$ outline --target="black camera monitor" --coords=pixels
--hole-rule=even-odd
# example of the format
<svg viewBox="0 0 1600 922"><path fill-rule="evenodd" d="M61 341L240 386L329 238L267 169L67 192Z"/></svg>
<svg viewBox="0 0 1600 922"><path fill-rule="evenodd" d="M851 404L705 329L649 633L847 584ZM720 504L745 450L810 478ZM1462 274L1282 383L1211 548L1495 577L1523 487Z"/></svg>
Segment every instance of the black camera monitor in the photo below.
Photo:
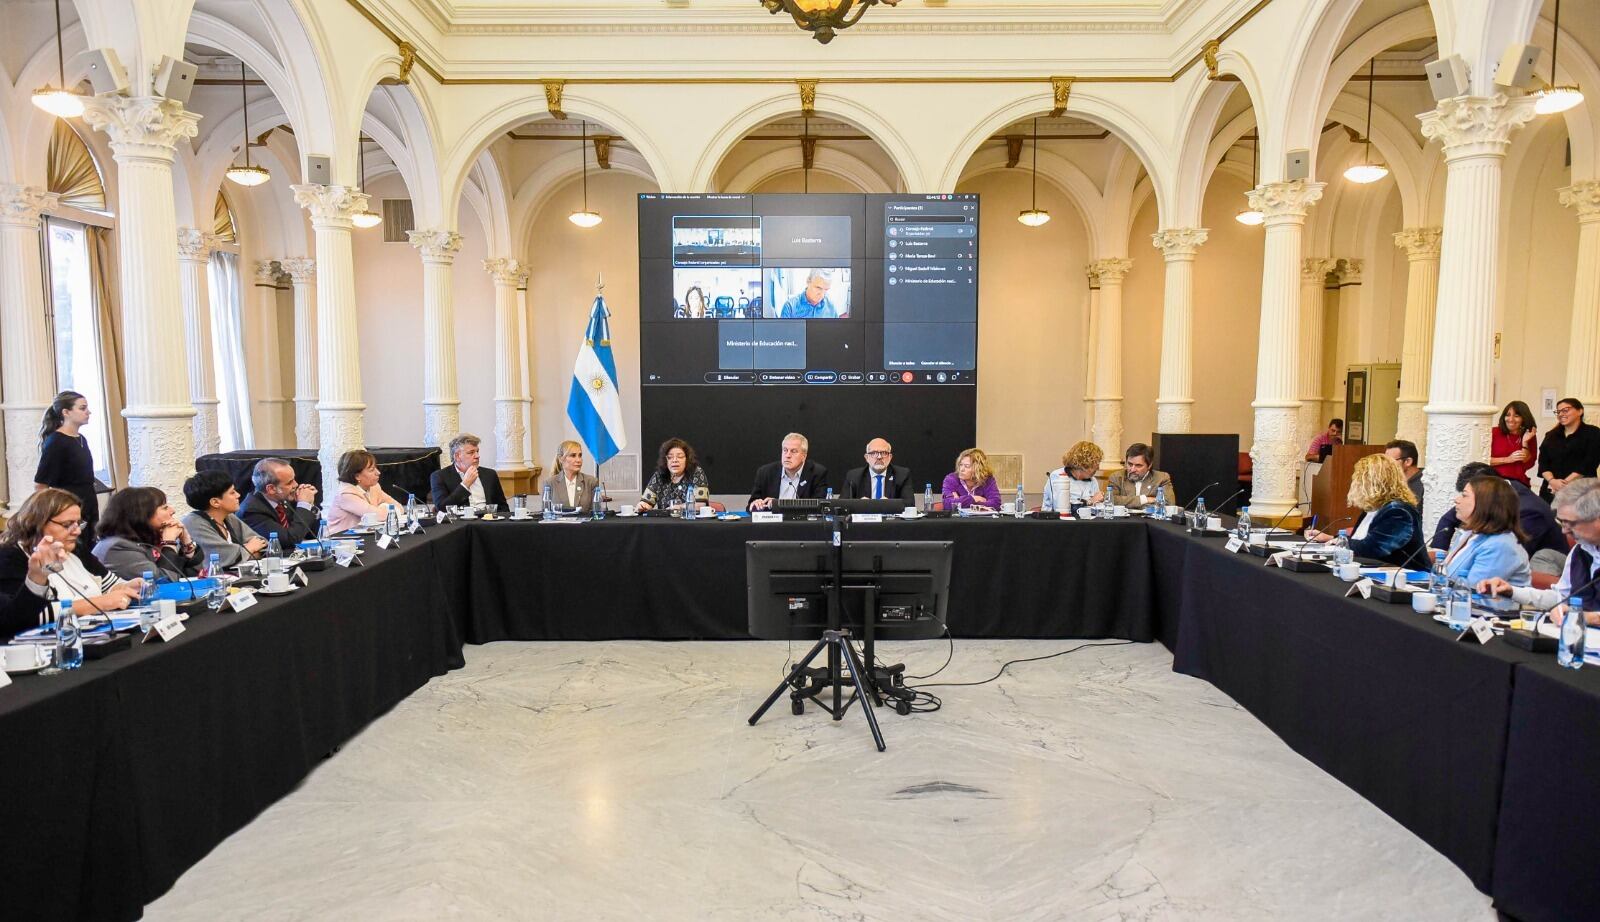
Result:
<svg viewBox="0 0 1600 922"><path fill-rule="evenodd" d="M945 632L954 543L949 541L856 541L844 546L840 623L860 638L865 620L866 588L877 586L877 612L873 636L880 640L936 639ZM830 589L832 585L832 547L828 541L746 541L748 620L749 634L761 640L816 640L830 625Z"/></svg>

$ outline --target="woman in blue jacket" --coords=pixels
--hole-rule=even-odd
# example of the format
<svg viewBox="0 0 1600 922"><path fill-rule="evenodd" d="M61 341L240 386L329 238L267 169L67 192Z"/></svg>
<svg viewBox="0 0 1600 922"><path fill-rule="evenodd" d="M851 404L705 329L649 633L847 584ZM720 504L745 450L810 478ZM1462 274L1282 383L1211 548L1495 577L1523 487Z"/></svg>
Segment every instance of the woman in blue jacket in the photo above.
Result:
<svg viewBox="0 0 1600 922"><path fill-rule="evenodd" d="M1497 476L1480 476L1470 480L1455 497L1455 509L1460 522L1445 559L1445 572L1451 578L1473 587L1490 578L1500 578L1515 587L1530 585L1530 571L1527 553L1523 548L1517 494L1507 481Z"/></svg>
<svg viewBox="0 0 1600 922"><path fill-rule="evenodd" d="M1353 469L1347 501L1365 512L1350 539L1350 546L1356 556L1404 567L1426 567L1428 562L1416 496L1407 486L1405 476L1396 461L1383 454L1363 456ZM1324 532L1307 532L1308 539L1325 542L1336 537Z"/></svg>

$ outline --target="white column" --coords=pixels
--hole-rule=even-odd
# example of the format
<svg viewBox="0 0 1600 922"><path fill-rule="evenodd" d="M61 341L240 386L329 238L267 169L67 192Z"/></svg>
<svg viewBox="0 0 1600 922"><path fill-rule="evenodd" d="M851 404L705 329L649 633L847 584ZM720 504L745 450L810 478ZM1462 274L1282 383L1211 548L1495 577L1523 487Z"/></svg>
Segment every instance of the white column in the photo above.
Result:
<svg viewBox="0 0 1600 922"><path fill-rule="evenodd" d="M1418 447L1419 463L1426 463L1427 418L1423 408L1427 401L1432 359L1432 346L1439 274L1439 264L1442 229L1437 227L1415 227L1394 234L1395 244L1407 252L1408 272L1396 438L1413 441Z"/></svg>
<svg viewBox="0 0 1600 922"><path fill-rule="evenodd" d="M1354 258L1337 258L1333 273L1337 291L1339 310L1339 322L1341 334L1348 334L1348 347L1345 351L1346 361L1358 363L1372 359L1373 354L1367 344L1367 334L1372 326L1371 317L1363 317L1361 284L1364 265L1362 260ZM1331 418L1342 414L1344 394L1326 395L1320 415ZM1361 435L1363 443L1371 443L1372 435L1364 430ZM1350 422L1346 420L1344 433L1348 441L1351 435ZM1311 436L1308 432L1304 439L1308 442Z"/></svg>
<svg viewBox="0 0 1600 922"><path fill-rule="evenodd" d="M1254 410L1252 513L1276 518L1289 512L1298 502L1300 464L1304 448L1297 443L1300 402L1297 398L1300 309L1299 275L1304 224L1308 208L1320 198L1325 184L1295 180L1262 184L1249 192L1250 206L1266 215L1256 390Z"/></svg>
<svg viewBox="0 0 1600 922"><path fill-rule="evenodd" d="M278 291L279 263L277 259L258 260L255 267L254 293L256 301L252 349L259 351L261 358L261 383L256 399L258 406L257 418L260 422L255 428L258 448L283 448L287 443L282 433L285 399L282 393L282 380L278 328Z"/></svg>
<svg viewBox="0 0 1600 922"><path fill-rule="evenodd" d="M1083 397L1084 419L1084 437L1093 439L1094 397L1097 376L1098 352L1094 345L1098 340L1100 305L1100 285L1095 263L1091 262L1086 267L1085 272L1089 285L1089 301L1087 314L1086 347L1086 365Z"/></svg>
<svg viewBox="0 0 1600 922"><path fill-rule="evenodd" d="M1301 263L1299 348L1300 352L1299 384L1298 391L1301 403L1295 442L1303 448L1318 433L1325 422L1322 418L1324 346L1323 338L1324 304L1324 290L1327 273L1333 269L1336 261L1328 258L1304 258Z"/></svg>
<svg viewBox="0 0 1600 922"><path fill-rule="evenodd" d="M1600 181L1588 180L1560 190L1560 203L1576 210L1579 223L1578 254L1565 390L1564 396L1574 396L1587 405L1600 401Z"/></svg>
<svg viewBox="0 0 1600 922"><path fill-rule="evenodd" d="M196 136L198 115L184 110L181 103L161 98L106 95L86 99L85 122L108 135L118 169L118 252L124 350L125 398L131 484L160 488L174 505L183 508L181 485L194 468L194 414L185 362L169 361L172 345L183 341L184 331L172 169L177 143Z"/></svg>
<svg viewBox="0 0 1600 922"><path fill-rule="evenodd" d="M1152 244L1164 254L1165 266L1161 351L1157 404L1156 431L1163 433L1188 433L1192 431L1193 381L1193 270L1197 249L1209 238L1206 228L1171 228L1152 235Z"/></svg>
<svg viewBox="0 0 1600 922"><path fill-rule="evenodd" d="M190 394L196 413L191 422L197 456L220 451L218 419L218 401L215 388L212 322L208 288L209 261L216 238L195 228L182 227L178 231L178 253L185 331L186 361Z"/></svg>
<svg viewBox="0 0 1600 922"><path fill-rule="evenodd" d="M317 348L315 302L315 260L306 256L282 259L279 263L291 279L294 295L294 346L295 366L293 399L295 406L294 447L301 449L315 449L321 444L317 411Z"/></svg>
<svg viewBox="0 0 1600 922"><path fill-rule="evenodd" d="M525 460L522 456L524 436L520 342L520 324L517 311L517 288L526 276L518 260L506 258L484 259L484 266L494 279L496 359L495 363L496 467L506 469L523 466Z"/></svg>
<svg viewBox="0 0 1600 922"><path fill-rule="evenodd" d="M5 453L9 499L4 515L10 516L32 492L40 451L39 430L43 415L56 393L44 291L41 258L41 212L56 205L59 197L36 187L0 183L0 348L0 383L5 401L0 404L4 417Z"/></svg>
<svg viewBox="0 0 1600 922"><path fill-rule="evenodd" d="M440 230L421 230L407 233L411 245L419 251L423 264L423 312L425 351L424 362L424 439L426 444L441 448L441 463L449 463L447 448L449 441L460 432L453 302L453 262L463 240L458 232Z"/></svg>
<svg viewBox="0 0 1600 922"><path fill-rule="evenodd" d="M524 449L525 467L530 469L538 464L534 422L533 416L534 372L532 368L532 318L530 313L527 283L531 270L524 267L520 286L517 291L517 313L519 322L523 404L523 420L525 427Z"/></svg>
<svg viewBox="0 0 1600 922"><path fill-rule="evenodd" d="M364 447L364 425L360 375L355 286L351 235L353 214L367 209L369 196L345 185L300 184L291 187L297 203L309 211L314 231L317 274L317 325L320 434L319 458L323 473L323 497L331 497L337 490L337 462L346 451Z"/></svg>
<svg viewBox="0 0 1600 922"><path fill-rule="evenodd" d="M1125 275L1131 268L1132 260L1124 258L1106 258L1095 261L1094 266L1100 282L1097 337L1094 341L1096 356L1095 370L1093 439L1103 450L1102 470L1120 470L1122 466L1122 285Z"/></svg>
<svg viewBox="0 0 1600 922"><path fill-rule="evenodd" d="M1442 143L1447 168L1443 226L1449 229L1442 242L1429 400L1427 405L1429 458L1426 467L1424 525L1431 528L1449 504L1457 471L1465 463L1489 458L1490 428L1498 409L1495 404L1493 340L1496 312L1502 170L1511 132L1533 117L1533 98L1489 97L1458 97L1441 101L1437 108L1420 116L1424 136Z"/></svg>

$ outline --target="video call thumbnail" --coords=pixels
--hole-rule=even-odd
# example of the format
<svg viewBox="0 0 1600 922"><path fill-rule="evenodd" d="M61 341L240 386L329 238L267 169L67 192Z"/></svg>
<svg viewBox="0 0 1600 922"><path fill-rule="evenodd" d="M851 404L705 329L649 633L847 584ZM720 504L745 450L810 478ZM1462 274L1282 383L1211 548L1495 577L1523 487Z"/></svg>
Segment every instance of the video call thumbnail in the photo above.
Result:
<svg viewBox="0 0 1600 922"><path fill-rule="evenodd" d="M847 267L814 267L810 268L768 268L764 270L765 291L761 316L776 319L841 319L850 316L851 270Z"/></svg>
<svg viewBox="0 0 1600 922"><path fill-rule="evenodd" d="M714 216L674 216L672 232L673 260L675 266L739 266L756 267L761 264L762 244L762 218L757 216L718 215Z"/></svg>
<svg viewBox="0 0 1600 922"><path fill-rule="evenodd" d="M673 273L673 286L675 294L673 317L680 319L698 319L708 318L739 319L763 317L763 290L760 270L753 268L708 268L674 268Z"/></svg>

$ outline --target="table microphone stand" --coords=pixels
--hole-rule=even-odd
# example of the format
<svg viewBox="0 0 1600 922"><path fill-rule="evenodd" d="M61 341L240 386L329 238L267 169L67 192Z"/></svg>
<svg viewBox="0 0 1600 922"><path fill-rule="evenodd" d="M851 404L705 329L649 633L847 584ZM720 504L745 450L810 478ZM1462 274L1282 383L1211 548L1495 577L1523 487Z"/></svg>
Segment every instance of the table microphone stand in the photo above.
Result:
<svg viewBox="0 0 1600 922"><path fill-rule="evenodd" d="M886 746L873 709L882 703L873 676L864 668L851 643L851 631L842 627L843 557L846 512L835 509L825 501L823 507L832 517L830 561L832 573L829 587L829 624L821 637L747 721L753 727L785 691L790 691L797 713L802 709L804 699L809 697L837 721L842 720L851 703L860 699L878 752L886 751ZM865 619L866 636L870 645L876 605L876 586L869 586ZM850 679L854 687L854 696L848 701L843 700L844 677L841 667L847 663L850 668ZM828 664L825 670L808 670L811 663L826 647L828 654ZM830 686L832 690L832 706L820 699L819 693Z"/></svg>

